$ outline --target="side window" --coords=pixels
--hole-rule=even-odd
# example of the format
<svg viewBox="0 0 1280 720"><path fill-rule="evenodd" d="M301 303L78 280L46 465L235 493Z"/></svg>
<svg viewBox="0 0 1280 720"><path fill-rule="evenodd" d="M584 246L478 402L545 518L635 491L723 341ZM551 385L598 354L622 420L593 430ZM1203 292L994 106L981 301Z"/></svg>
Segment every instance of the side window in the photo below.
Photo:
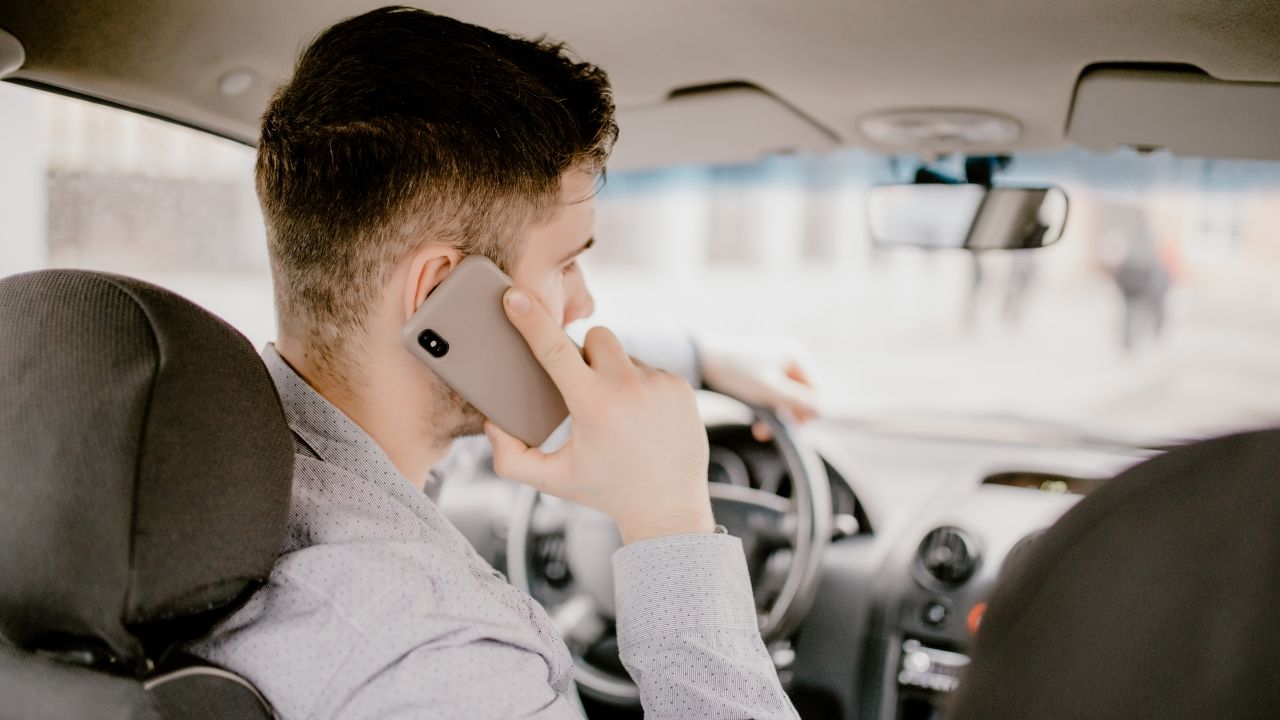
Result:
<svg viewBox="0 0 1280 720"><path fill-rule="evenodd" d="M98 269L143 278L181 293L226 319L259 346L273 336L270 284L263 227L253 187L254 150L234 142L139 114L0 82L0 238L0 275L49 267Z"/></svg>

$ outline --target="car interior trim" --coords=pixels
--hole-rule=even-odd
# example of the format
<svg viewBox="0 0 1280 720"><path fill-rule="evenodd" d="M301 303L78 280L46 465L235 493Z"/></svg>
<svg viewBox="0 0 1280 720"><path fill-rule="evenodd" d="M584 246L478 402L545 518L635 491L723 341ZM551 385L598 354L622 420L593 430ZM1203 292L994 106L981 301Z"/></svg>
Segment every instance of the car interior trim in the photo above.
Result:
<svg viewBox="0 0 1280 720"><path fill-rule="evenodd" d="M16 37L0 27L0 79L21 68L25 61L26 56L24 47Z"/></svg>
<svg viewBox="0 0 1280 720"><path fill-rule="evenodd" d="M204 666L193 666L156 676L143 683L144 690L151 691L160 686L189 677L200 676L208 676L235 683L250 691L254 697L264 705L269 707L269 703L255 687L244 678L234 673L219 668Z"/></svg>
<svg viewBox="0 0 1280 720"><path fill-rule="evenodd" d="M1094 66L1081 75L1066 128L1069 141L1103 152L1126 146L1145 151L1166 150L1180 155L1280 160L1280 145L1275 128L1280 125L1280 82L1230 82L1218 79L1192 66Z"/></svg>

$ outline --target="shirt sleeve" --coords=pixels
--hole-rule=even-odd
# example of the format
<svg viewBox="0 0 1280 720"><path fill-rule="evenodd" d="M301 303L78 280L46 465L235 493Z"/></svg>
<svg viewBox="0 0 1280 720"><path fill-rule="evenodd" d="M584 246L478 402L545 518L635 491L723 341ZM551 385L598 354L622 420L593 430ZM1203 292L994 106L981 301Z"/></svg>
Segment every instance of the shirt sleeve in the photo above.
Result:
<svg viewBox="0 0 1280 720"><path fill-rule="evenodd" d="M695 388L701 387L703 381L698 350L691 337L678 335L663 335L655 334L624 334L619 338L628 354L649 365L672 373L684 379Z"/></svg>
<svg viewBox="0 0 1280 720"><path fill-rule="evenodd" d="M450 644L446 641L416 648L358 687L330 717L346 720L419 720L425 717L442 720L476 720L517 718L535 720L584 720L571 696L555 692L547 681L547 667L536 653L493 640L473 640L462 644Z"/></svg>
<svg viewBox="0 0 1280 720"><path fill-rule="evenodd" d="M740 540L727 535L680 535L641 541L618 550L613 557L621 659L639 688L646 720L686 719L717 720L791 720L798 717L777 676L776 670L759 634L750 581Z"/></svg>

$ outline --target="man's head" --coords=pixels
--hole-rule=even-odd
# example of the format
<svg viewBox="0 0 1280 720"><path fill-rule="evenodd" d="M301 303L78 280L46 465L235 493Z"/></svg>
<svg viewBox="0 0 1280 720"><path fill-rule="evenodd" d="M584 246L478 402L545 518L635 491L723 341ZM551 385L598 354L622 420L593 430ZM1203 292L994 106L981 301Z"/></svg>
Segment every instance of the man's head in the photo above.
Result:
<svg viewBox="0 0 1280 720"><path fill-rule="evenodd" d="M281 341L306 354L308 367L351 392L366 381L375 359L394 352L398 363L412 362L396 344L401 323L465 254L487 255L566 322L590 313L592 303L572 256L591 241L594 187L617 133L606 75L593 65L572 60L562 45L513 37L419 10L386 7L339 23L321 34L301 56L292 79L275 96L264 116L257 168L257 187L267 224ZM432 423L453 435L478 430L477 416L420 366L399 368L439 402L431 402Z"/></svg>

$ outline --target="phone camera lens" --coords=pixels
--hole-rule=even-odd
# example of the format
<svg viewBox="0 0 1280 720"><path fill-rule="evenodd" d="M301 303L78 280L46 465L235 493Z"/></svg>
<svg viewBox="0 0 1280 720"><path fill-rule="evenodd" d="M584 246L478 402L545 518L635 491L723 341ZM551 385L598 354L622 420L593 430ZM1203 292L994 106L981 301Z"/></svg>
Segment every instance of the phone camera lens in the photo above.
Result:
<svg viewBox="0 0 1280 720"><path fill-rule="evenodd" d="M428 329L422 331L418 338L419 345L431 355L436 358L442 358L449 352L449 343L433 330Z"/></svg>

